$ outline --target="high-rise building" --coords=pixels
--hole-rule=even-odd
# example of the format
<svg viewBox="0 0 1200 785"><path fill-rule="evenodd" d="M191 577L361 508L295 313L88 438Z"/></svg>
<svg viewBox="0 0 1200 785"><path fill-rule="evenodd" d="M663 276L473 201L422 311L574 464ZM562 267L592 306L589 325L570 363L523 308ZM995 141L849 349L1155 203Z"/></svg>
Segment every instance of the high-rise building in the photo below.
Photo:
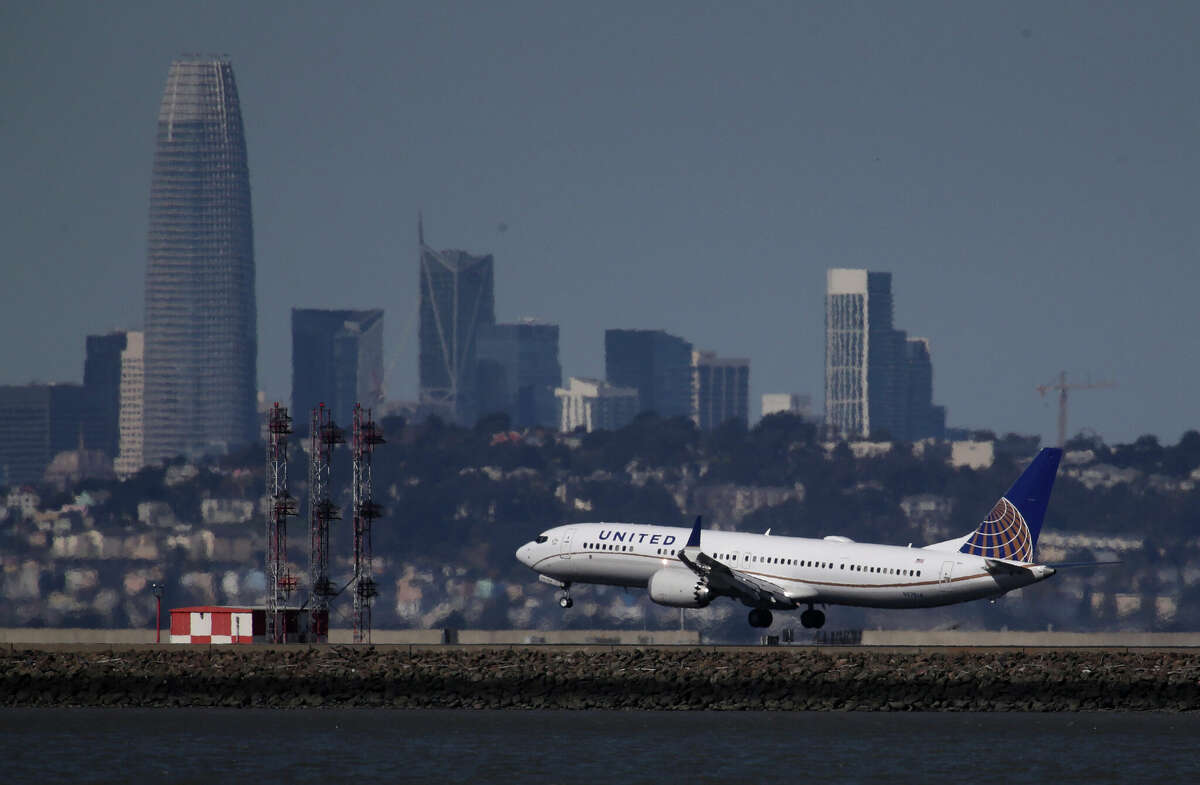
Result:
<svg viewBox="0 0 1200 785"><path fill-rule="evenodd" d="M160 108L151 187L145 301L145 341L144 458L155 464L176 455L220 452L256 440L256 357L257 337L254 258L250 190L245 139L238 92L230 62L220 57L185 57L172 62Z"/></svg>
<svg viewBox="0 0 1200 785"><path fill-rule="evenodd" d="M499 411L507 413L515 427L558 427L560 422L559 404L554 392L562 383L562 372L559 360L559 326L527 319L517 323L490 325L481 330L478 343L479 387L481 414Z"/></svg>
<svg viewBox="0 0 1200 785"><path fill-rule="evenodd" d="M86 413L84 388L76 384L0 386L0 485L15 485L40 482L47 467L59 452L77 449L83 439L82 431Z"/></svg>
<svg viewBox="0 0 1200 785"><path fill-rule="evenodd" d="M582 426L587 432L599 430L615 430L631 423L639 412L639 395L637 389L617 387L602 381L594 379L571 377L566 388L557 388L554 393L561 403L560 431L571 432Z"/></svg>
<svg viewBox="0 0 1200 785"><path fill-rule="evenodd" d="M748 425L749 373L749 360L741 358L720 358L712 351L692 351L692 419L701 430L711 430L729 420L738 420L744 425Z"/></svg>
<svg viewBox="0 0 1200 785"><path fill-rule="evenodd" d="M382 309L354 310L292 309L293 363L292 390L292 416L300 423L307 423L312 410L323 402L337 422L345 427L350 422L356 402L369 409L383 403L383 313Z"/></svg>
<svg viewBox="0 0 1200 785"><path fill-rule="evenodd" d="M140 331L131 331L126 334L127 338L125 347L121 354L118 429L119 434L118 451L114 466L117 477L123 479L134 474L144 466L144 333Z"/></svg>
<svg viewBox="0 0 1200 785"><path fill-rule="evenodd" d="M928 339L916 337L907 339L905 343L905 364L907 379L906 391L907 395L906 405L907 431L902 437L910 441L926 438L945 439L945 407L932 405L933 372Z"/></svg>
<svg viewBox="0 0 1200 785"><path fill-rule="evenodd" d="M629 329L610 329L605 332L606 381L611 385L637 389L639 394L639 412L653 412L662 417L690 417L692 413L692 343L661 330Z"/></svg>
<svg viewBox="0 0 1200 785"><path fill-rule="evenodd" d="M419 229L420 258L419 271L420 304L419 341L419 393L421 406L460 424L473 425L480 413L477 358L478 340L481 330L495 324L494 295L494 261L491 255L478 256L459 250L435 250L424 244L423 229Z"/></svg>
<svg viewBox="0 0 1200 785"><path fill-rule="evenodd" d="M119 448L119 432L118 427L122 362L121 358L127 342L127 333L120 331L105 334L87 336L83 384L87 414L84 439L86 448L104 451L110 458L116 458Z"/></svg>
<svg viewBox="0 0 1200 785"><path fill-rule="evenodd" d="M909 340L904 332L893 328L892 273L850 269L829 269L827 273L827 290L825 308L826 333L825 406L827 423L837 435L847 438L869 438L882 435L907 441L942 436L932 413L932 367L929 362L928 343L920 339Z"/></svg>

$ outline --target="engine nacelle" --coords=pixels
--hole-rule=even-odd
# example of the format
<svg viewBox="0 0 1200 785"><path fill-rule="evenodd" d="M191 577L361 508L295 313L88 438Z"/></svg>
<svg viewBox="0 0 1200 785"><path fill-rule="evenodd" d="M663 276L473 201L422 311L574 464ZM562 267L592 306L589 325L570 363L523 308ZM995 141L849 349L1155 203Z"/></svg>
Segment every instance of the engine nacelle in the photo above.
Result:
<svg viewBox="0 0 1200 785"><path fill-rule="evenodd" d="M677 568L663 568L654 573L650 578L647 586L650 598L655 602L664 606L687 608L701 608L706 606L712 601L712 595L705 583L689 570Z"/></svg>

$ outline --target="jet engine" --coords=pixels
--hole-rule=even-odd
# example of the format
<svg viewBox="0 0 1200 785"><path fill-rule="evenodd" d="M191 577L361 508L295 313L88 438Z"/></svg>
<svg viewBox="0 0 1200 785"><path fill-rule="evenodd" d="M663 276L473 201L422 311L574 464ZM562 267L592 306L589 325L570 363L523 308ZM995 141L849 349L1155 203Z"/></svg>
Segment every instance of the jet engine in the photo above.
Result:
<svg viewBox="0 0 1200 785"><path fill-rule="evenodd" d="M658 570L650 577L647 588L650 598L655 602L664 606L687 608L701 608L708 605L713 597L707 585L689 570L669 567Z"/></svg>

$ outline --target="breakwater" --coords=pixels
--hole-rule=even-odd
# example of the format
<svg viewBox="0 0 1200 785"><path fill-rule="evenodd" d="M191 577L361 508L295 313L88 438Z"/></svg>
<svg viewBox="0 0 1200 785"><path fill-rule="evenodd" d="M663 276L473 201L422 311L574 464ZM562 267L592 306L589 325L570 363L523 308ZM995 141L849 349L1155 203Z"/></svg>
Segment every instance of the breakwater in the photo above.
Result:
<svg viewBox="0 0 1200 785"><path fill-rule="evenodd" d="M333 707L577 709L960 711L1200 710L1200 653L1092 650L936 651L886 652L863 649L662 647L565 648L551 647L475 648L431 647L171 647L61 650L12 649L0 651L0 706L84 706Z"/></svg>

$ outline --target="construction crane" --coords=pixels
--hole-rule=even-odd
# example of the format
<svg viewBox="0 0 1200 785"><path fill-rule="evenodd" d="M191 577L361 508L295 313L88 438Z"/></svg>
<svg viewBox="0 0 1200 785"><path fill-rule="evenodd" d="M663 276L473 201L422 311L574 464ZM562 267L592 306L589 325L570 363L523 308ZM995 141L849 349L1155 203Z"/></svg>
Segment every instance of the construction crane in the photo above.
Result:
<svg viewBox="0 0 1200 785"><path fill-rule="evenodd" d="M1057 381L1037 386L1036 389L1044 399L1047 392L1054 390L1059 391L1058 434L1058 448L1065 446L1067 428L1068 390L1097 389L1115 388L1116 384L1112 382L1103 382L1093 383L1089 381L1085 383L1068 383L1066 372L1062 370Z"/></svg>

